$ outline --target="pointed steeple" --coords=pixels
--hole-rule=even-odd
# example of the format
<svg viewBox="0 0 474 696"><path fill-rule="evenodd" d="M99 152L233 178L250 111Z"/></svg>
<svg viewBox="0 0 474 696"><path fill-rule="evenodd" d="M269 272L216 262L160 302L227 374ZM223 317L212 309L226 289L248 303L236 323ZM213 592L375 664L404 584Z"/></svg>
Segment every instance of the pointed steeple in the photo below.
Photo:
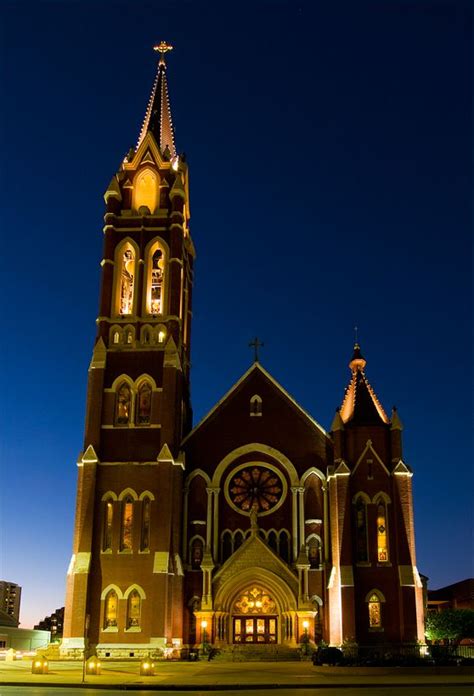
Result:
<svg viewBox="0 0 474 696"><path fill-rule="evenodd" d="M366 378L364 370L365 370L366 362L361 352L359 344L355 343L352 357L349 366L352 373L351 380L346 390L345 396L340 411L340 417L344 423L350 422L356 425L379 425L382 423L388 424L389 420L373 389Z"/></svg>
<svg viewBox="0 0 474 696"><path fill-rule="evenodd" d="M166 52L172 50L172 46L163 41L155 47L154 45L154 50L160 53L156 75L148 105L136 148L136 151L149 131L154 135L161 153L167 152L169 159L173 159L176 155L176 150L174 140L174 131L172 121L166 74L166 65L164 56Z"/></svg>

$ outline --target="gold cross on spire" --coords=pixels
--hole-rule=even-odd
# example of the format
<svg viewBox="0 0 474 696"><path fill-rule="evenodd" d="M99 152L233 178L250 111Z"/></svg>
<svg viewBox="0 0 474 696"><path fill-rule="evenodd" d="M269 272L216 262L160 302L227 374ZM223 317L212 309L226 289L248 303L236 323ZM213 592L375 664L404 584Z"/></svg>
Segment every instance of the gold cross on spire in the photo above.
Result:
<svg viewBox="0 0 474 696"><path fill-rule="evenodd" d="M254 349L255 356L254 357L255 362L259 362L259 358L258 353L259 348L264 346L264 343L259 341L258 337L255 337L255 339L249 343L249 347L253 347Z"/></svg>
<svg viewBox="0 0 474 696"><path fill-rule="evenodd" d="M355 344L356 345L358 345L358 325L354 326Z"/></svg>
<svg viewBox="0 0 474 696"><path fill-rule="evenodd" d="M173 46L162 40L161 42L153 47L153 50L159 52L160 54L159 64L161 65L165 65L164 54L169 51L173 50Z"/></svg>

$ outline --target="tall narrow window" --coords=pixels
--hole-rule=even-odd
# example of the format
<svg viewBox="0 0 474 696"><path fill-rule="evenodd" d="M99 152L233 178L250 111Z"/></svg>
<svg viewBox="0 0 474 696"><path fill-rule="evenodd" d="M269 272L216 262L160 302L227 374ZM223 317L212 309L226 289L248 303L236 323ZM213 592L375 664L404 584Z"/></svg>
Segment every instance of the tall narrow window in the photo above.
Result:
<svg viewBox="0 0 474 696"><path fill-rule="evenodd" d="M285 530L281 530L279 537L279 555L286 563L290 563L290 538L289 533Z"/></svg>
<svg viewBox="0 0 474 696"><path fill-rule="evenodd" d="M147 168L138 174L134 183L134 208L138 211L142 206L146 206L151 214L154 213L159 201L159 195L158 180L156 174L151 169Z"/></svg>
<svg viewBox="0 0 474 696"><path fill-rule="evenodd" d="M116 410L115 423L121 425L126 425L130 423L131 409L131 396L132 396L130 387L127 382L123 382L120 386L117 392L116 403Z"/></svg>
<svg viewBox="0 0 474 696"><path fill-rule="evenodd" d="M308 538L308 558L310 565L310 569L319 569L320 565L320 542L318 538L314 535Z"/></svg>
<svg viewBox="0 0 474 696"><path fill-rule="evenodd" d="M201 538L197 538L193 540L191 547L191 565L192 569L200 569L203 556L203 542Z"/></svg>
<svg viewBox="0 0 474 696"><path fill-rule="evenodd" d="M152 388L148 382L144 382L139 386L136 402L136 424L142 425L146 425L150 423Z"/></svg>
<svg viewBox="0 0 474 696"><path fill-rule="evenodd" d="M133 313L134 277L135 273L135 259L133 250L127 247L123 253L121 262L120 285L120 292L119 313L123 315L128 315Z"/></svg>
<svg viewBox="0 0 474 696"><path fill-rule="evenodd" d="M268 534L268 544L272 550L276 553L278 553L278 542L277 535L276 531L271 530Z"/></svg>
<svg viewBox="0 0 474 696"><path fill-rule="evenodd" d="M121 542L120 546L121 550L132 549L132 538L133 516L133 499L128 495L122 502L122 517L121 538Z"/></svg>
<svg viewBox="0 0 474 696"><path fill-rule="evenodd" d="M250 400L250 416L262 416L262 398L258 395L254 395Z"/></svg>
<svg viewBox="0 0 474 696"><path fill-rule="evenodd" d="M137 590L133 590L130 594L128 598L127 611L127 628L136 627L140 627L141 609L141 598Z"/></svg>
<svg viewBox="0 0 474 696"><path fill-rule="evenodd" d="M105 600L104 623L104 628L115 627L117 626L118 606L118 598L116 593L114 590L110 590L106 596Z"/></svg>
<svg viewBox="0 0 474 696"><path fill-rule="evenodd" d="M113 503L112 499L105 500L104 511L103 536L103 551L111 550L112 546L112 535L113 513Z"/></svg>
<svg viewBox="0 0 474 696"><path fill-rule="evenodd" d="M370 597L368 602L369 624L369 628L382 628L381 604L380 599L377 594L373 593Z"/></svg>
<svg viewBox="0 0 474 696"><path fill-rule="evenodd" d="M359 498L357 501L355 508L356 541L356 558L358 562L368 562L367 526L367 520L366 505L363 499Z"/></svg>
<svg viewBox="0 0 474 696"><path fill-rule="evenodd" d="M143 551L148 550L150 546L150 522L151 502L149 498L145 497L142 503L142 521L141 532L140 549Z"/></svg>
<svg viewBox="0 0 474 696"><path fill-rule="evenodd" d="M232 537L231 532L227 530L223 533L222 538L222 561L226 560L231 556L233 551L232 548Z"/></svg>
<svg viewBox="0 0 474 696"><path fill-rule="evenodd" d="M163 277L164 259L162 249L156 249L152 257L151 280L151 314L163 314Z"/></svg>
<svg viewBox="0 0 474 696"><path fill-rule="evenodd" d="M387 562L388 560L387 528L386 513L386 509L384 503L379 503L377 507L377 546L378 562Z"/></svg>

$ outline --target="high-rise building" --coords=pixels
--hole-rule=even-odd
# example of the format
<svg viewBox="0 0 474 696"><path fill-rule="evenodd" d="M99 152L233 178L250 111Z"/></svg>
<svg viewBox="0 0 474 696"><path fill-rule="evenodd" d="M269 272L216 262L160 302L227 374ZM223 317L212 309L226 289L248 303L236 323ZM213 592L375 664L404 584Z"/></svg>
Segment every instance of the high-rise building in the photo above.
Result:
<svg viewBox="0 0 474 696"><path fill-rule="evenodd" d="M9 617L18 625L20 613L21 587L15 583L5 581L1 580L0 583L0 611L4 612Z"/></svg>
<svg viewBox="0 0 474 696"><path fill-rule="evenodd" d="M102 656L141 655L158 648L206 643L225 645L283 644L295 648L304 636L338 645L349 639L365 644L423 640L422 584L416 567L411 472L402 457L402 424L396 410L388 417L366 377L366 362L357 343L349 364L350 381L329 433L256 361L201 422L192 427L189 380L194 248L190 230L188 163L176 151L168 92L165 54L170 47L162 42L156 77L137 146L128 153L107 188L98 330L89 371L84 447L78 462L78 481L73 553L68 573L62 654L78 654L86 636Z"/></svg>

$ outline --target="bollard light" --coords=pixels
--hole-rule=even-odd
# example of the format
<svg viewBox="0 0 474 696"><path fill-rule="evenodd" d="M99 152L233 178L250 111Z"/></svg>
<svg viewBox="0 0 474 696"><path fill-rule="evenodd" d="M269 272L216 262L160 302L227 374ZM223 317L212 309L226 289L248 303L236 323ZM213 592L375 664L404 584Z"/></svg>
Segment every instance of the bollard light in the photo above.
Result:
<svg viewBox="0 0 474 696"><path fill-rule="evenodd" d="M38 657L33 660L32 665L32 674L48 674L48 661L44 658Z"/></svg>
<svg viewBox="0 0 474 696"><path fill-rule="evenodd" d="M145 659L141 661L140 666L140 675L143 676L153 676L154 674L154 670L155 666L153 662L149 659Z"/></svg>
<svg viewBox="0 0 474 696"><path fill-rule="evenodd" d="M95 656L91 656L86 662L86 674L91 675L101 675L101 664L99 660Z"/></svg>

